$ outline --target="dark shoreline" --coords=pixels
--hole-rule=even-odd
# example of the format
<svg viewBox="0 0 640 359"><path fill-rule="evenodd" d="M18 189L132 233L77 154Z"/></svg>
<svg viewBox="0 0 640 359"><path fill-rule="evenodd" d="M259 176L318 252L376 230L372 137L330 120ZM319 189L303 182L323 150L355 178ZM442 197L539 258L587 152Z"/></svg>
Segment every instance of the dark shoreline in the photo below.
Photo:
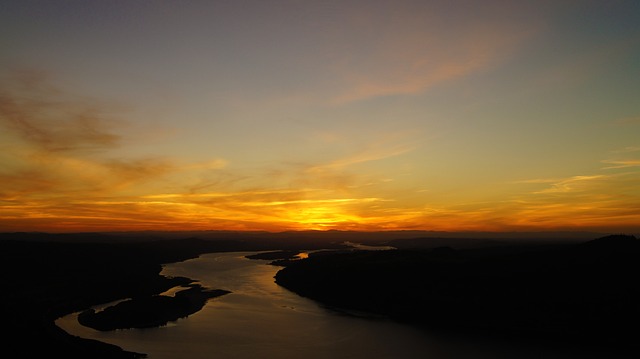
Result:
<svg viewBox="0 0 640 359"><path fill-rule="evenodd" d="M5 273L16 273L3 279L2 286L12 291L3 295L0 308L2 319L9 323L12 330L5 334L6 344L2 349L28 354L29 347L34 347L46 351L48 355L69 358L104 358L125 359L146 357L144 353L129 352L114 345L70 335L55 325L55 320L65 315L100 304L135 297L141 298L158 294L176 286L192 282L189 278L168 278L160 275L162 264L195 258L203 252L194 241L165 243L157 248L155 244L141 245L131 245L107 243L68 243L0 241L1 256L0 269Z"/></svg>
<svg viewBox="0 0 640 359"><path fill-rule="evenodd" d="M29 351L46 352L48 356L70 358L97 358L128 359L145 357L145 353L133 353L113 345L71 335L55 325L55 320L70 313L79 312L96 305L126 299L158 295L173 287L194 281L188 278L168 278L161 275L162 265L196 258L202 254L217 252L272 252L261 256L280 257L270 264L285 266L285 272L301 263L310 263L326 255L331 256L330 251L321 251L311 255L312 261L291 259L295 252L333 249L345 255L384 255L385 251L372 252L347 250L342 243L350 233L300 233L262 234L216 233L217 238L203 239L190 238L176 239L141 236L128 238L123 234L113 236L101 234L76 234L70 235L31 233L0 234L0 271L5 274L0 280L0 286L5 289L0 296L0 316L10 328L4 336L3 349L7 352L21 353L28 358L34 355ZM525 259L547 249L559 249L577 245L575 240L553 243L547 240L530 251L534 243L530 240L518 243L513 242L505 247L495 246L497 241L453 238L403 238L388 240L391 234L385 234L384 240L353 240L370 245L391 245L414 255L427 252L443 263L458 261L460 254L483 257L489 253L495 258L506 253L520 253ZM589 278L605 281L617 270L613 287L631 278L634 284L639 272L636 265L639 252L636 247L622 251L608 249L600 243L585 249L588 261L608 252L609 260L604 262L611 267L604 271L592 270ZM353 308L359 310L364 302L367 310L376 309L376 298L384 298L407 278L390 276L393 285L385 286L377 282L374 293L362 291L370 296ZM295 288L280 277L278 283L300 294L329 304L333 298L322 298L326 294L344 293L319 286L317 293L305 292L303 286ZM447 311L446 304L438 310L425 311L430 317L450 319L453 312ZM350 296L336 295L334 304L338 308L350 307L344 300ZM432 249L445 241L456 249L446 248ZM640 318L632 310L630 318ZM359 262L351 261L346 268ZM412 261L402 261L407 266ZM637 334L635 329L629 336ZM364 273L355 271L358 276Z"/></svg>
<svg viewBox="0 0 640 359"><path fill-rule="evenodd" d="M3 335L3 350L32 357L34 353L46 352L49 357L107 359L125 359L144 358L146 354L127 351L115 345L71 335L55 325L55 321L63 316L102 304L130 298L142 298L160 294L176 286L194 282L188 278L168 278L161 275L162 265L192 259L206 253L221 252L259 251L308 248L341 247L325 239L298 237L289 234L281 235L223 232L214 232L215 238L208 239L188 238L173 238L179 233L172 233L167 237L158 236L154 233L126 234L81 233L75 234L23 233L0 233L0 272L5 274L0 279L0 287L4 289L0 297L0 316L10 329ZM223 293L214 290L202 295L214 297Z"/></svg>
<svg viewBox="0 0 640 359"><path fill-rule="evenodd" d="M640 277L640 241L630 236L611 236L579 244L567 244L552 246L510 247L467 250L455 250L448 248L339 253L324 252L302 261L291 262L276 274L276 283L300 295L317 301L330 308L352 310L369 313L430 330L446 331L474 338L508 338L513 341L592 348L594 354L600 352L615 353L616 357L637 357L640 353L637 324L640 320L640 287L637 282Z"/></svg>

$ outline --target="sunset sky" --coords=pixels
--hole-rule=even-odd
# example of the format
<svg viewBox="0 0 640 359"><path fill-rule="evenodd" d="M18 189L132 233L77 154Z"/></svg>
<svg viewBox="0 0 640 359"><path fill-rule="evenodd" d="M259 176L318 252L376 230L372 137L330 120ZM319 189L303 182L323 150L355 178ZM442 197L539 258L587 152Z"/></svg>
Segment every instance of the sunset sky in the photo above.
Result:
<svg viewBox="0 0 640 359"><path fill-rule="evenodd" d="M15 1L0 2L0 231L242 230L294 230L298 229L496 231L589 230L640 234L640 1L240 1Z"/></svg>

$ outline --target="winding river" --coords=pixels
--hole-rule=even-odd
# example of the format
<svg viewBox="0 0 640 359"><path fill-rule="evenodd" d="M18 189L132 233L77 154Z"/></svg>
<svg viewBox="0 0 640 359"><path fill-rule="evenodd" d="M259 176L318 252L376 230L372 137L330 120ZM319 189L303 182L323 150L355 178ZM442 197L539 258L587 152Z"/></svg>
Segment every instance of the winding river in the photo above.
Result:
<svg viewBox="0 0 640 359"><path fill-rule="evenodd" d="M268 261L246 259L245 255L254 253L233 252L207 254L195 259L166 265L161 274L169 276L182 276L196 279L205 287L230 290L232 293L210 300L201 311L163 327L147 329L135 329L101 332L79 325L76 313L57 319L56 324L70 334L114 344L130 351L147 353L149 359L208 358L242 359L255 358L285 359L290 358L321 359L362 358L566 358L568 353L502 343L489 343L440 335L378 318L334 311L320 306L313 301L299 296L275 284L273 277L280 267L268 265Z"/></svg>

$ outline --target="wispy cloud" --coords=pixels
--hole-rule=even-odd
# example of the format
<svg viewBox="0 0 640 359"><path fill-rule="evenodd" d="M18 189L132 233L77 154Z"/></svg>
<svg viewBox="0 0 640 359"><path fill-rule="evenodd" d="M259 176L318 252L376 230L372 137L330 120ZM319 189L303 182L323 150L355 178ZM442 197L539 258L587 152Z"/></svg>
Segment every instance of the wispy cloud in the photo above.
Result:
<svg viewBox="0 0 640 359"><path fill-rule="evenodd" d="M632 167L636 167L640 166L640 160L636 159L631 159L627 160L605 160L601 162L611 165L603 168L604 169L615 169Z"/></svg>
<svg viewBox="0 0 640 359"><path fill-rule="evenodd" d="M15 198L22 195L25 200L32 197L81 196L92 196L98 193L113 192L160 177L175 170L175 164L162 155L142 157L115 156L113 152L122 146L122 135L118 133L116 125L122 123L120 119L114 118L109 104L82 97L74 96L52 86L45 76L36 71L18 71L14 75L0 82L0 125L9 144L3 160L5 166L0 172L0 176L3 180L5 198Z"/></svg>
<svg viewBox="0 0 640 359"><path fill-rule="evenodd" d="M70 230L74 228L97 226L101 228L134 227L171 220L180 221L180 216L165 212L174 209L182 214L195 207L194 203L162 203L140 197L173 186L184 190L189 187L184 178L202 176L223 169L228 162L219 158L198 162L181 161L159 153L144 156L128 154L125 141L136 134L127 132L126 122L115 116L111 104L70 94L51 85L46 76L38 71L20 71L0 81L0 135L3 139L0 173L0 215L3 219L0 227L18 225L45 230L55 228Z"/></svg>
<svg viewBox="0 0 640 359"><path fill-rule="evenodd" d="M564 193L579 191L583 191L586 190L591 182L605 179L609 176L601 175L582 175L578 176L575 176L552 183L550 187L534 193L541 194Z"/></svg>
<svg viewBox="0 0 640 359"><path fill-rule="evenodd" d="M26 142L38 149L49 152L66 151L101 150L115 147L121 138L111 131L110 127L114 123L109 118L106 108L102 105L90 102L82 102L68 98L59 90L52 87L46 83L44 78L35 76L29 72L20 72L10 83L2 82L0 90L0 120L2 125L20 137ZM12 86L19 87L17 91Z"/></svg>
<svg viewBox="0 0 640 359"><path fill-rule="evenodd" d="M607 230L607 228L619 228L638 229L637 223L640 216L640 198L638 198L638 187L640 172L628 172L604 175L600 174L573 176L551 182L534 180L530 181L521 181L521 183L535 183L547 186L543 190L528 192L524 189L520 195L516 195L509 201L494 206L494 214L502 216L505 227L511 225L515 228L543 228L568 230L572 229Z"/></svg>
<svg viewBox="0 0 640 359"><path fill-rule="evenodd" d="M458 19L460 25L454 30L443 33L437 26L443 20L438 14L447 10L435 8L421 7L415 9L401 5L396 8L379 13L358 14L357 19L364 29L371 28L371 35L361 37L357 46L358 52L345 52L343 57L336 63L336 70L344 80L343 90L331 99L334 104L342 104L380 96L417 94L442 83L459 79L479 71L483 71L505 60L514 50L517 45L539 30L539 26L531 21L513 21L496 16L495 21L478 21L467 13L453 11L447 15Z"/></svg>
<svg viewBox="0 0 640 359"><path fill-rule="evenodd" d="M221 158L217 158L208 161L204 161L200 162L185 164L178 167L182 170L212 170L223 169L228 165L228 161Z"/></svg>
<svg viewBox="0 0 640 359"><path fill-rule="evenodd" d="M539 184L556 183L561 181L563 181L556 178L542 178L538 179L529 179L523 180L513 181L510 183L519 184Z"/></svg>
<svg viewBox="0 0 640 359"><path fill-rule="evenodd" d="M640 125L640 116L630 116L632 117L628 117L620 118L614 121L615 124L624 126L629 125Z"/></svg>
<svg viewBox="0 0 640 359"><path fill-rule="evenodd" d="M277 227L281 229L304 228L329 228L335 225L342 225L346 222L361 222L361 218L356 213L357 207L366 206L387 201L381 198L371 197L336 197L335 193L329 190L315 189L275 189L235 192L223 192L192 194L165 194L146 196L147 202L157 207L176 207L171 212L183 218L187 217L214 218L218 220L259 223L263 226Z"/></svg>
<svg viewBox="0 0 640 359"><path fill-rule="evenodd" d="M390 146L384 146L380 144L374 144L368 148L351 155L340 158L325 164L315 165L308 168L307 171L311 173L316 173L325 171L342 169L353 165L373 161L377 161L401 155L412 151L415 147L405 144L398 144Z"/></svg>
<svg viewBox="0 0 640 359"><path fill-rule="evenodd" d="M636 146L628 146L626 147L612 151L612 153L628 153L640 151L640 147Z"/></svg>

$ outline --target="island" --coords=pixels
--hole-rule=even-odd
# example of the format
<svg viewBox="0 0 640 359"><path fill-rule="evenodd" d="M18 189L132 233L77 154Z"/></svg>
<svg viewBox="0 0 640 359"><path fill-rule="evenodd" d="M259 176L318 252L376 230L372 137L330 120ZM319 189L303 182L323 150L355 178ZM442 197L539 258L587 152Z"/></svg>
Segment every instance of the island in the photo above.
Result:
<svg viewBox="0 0 640 359"><path fill-rule="evenodd" d="M79 314L78 321L82 325L102 331L136 328L146 328L164 326L169 322L184 318L202 309L209 299L231 293L230 291L219 289L206 289L198 284L190 284L187 289L176 292L174 296L158 295L139 297L119 302L100 311L89 309Z"/></svg>

